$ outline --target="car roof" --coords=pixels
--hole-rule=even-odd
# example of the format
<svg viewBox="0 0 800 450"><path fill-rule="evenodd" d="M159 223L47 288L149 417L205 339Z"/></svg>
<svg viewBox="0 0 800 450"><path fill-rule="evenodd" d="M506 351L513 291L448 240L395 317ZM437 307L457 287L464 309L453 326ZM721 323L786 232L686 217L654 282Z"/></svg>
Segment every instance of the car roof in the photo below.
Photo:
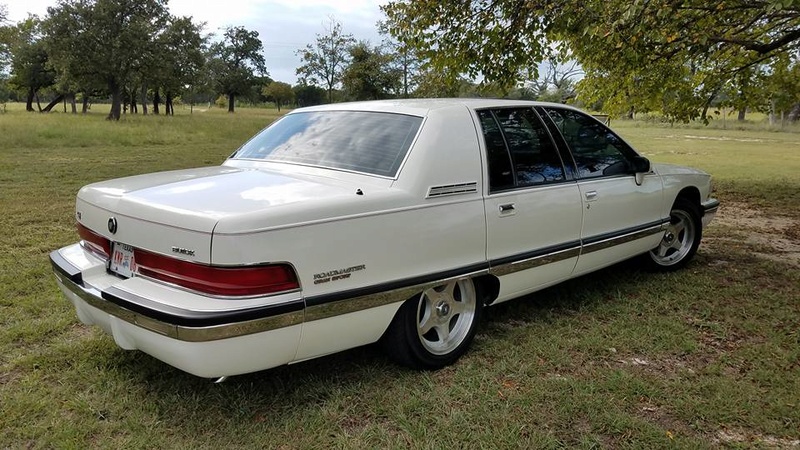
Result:
<svg viewBox="0 0 800 450"><path fill-rule="evenodd" d="M473 98L420 98L418 99L398 99L337 103L295 109L293 113L299 112L322 111L368 111L397 113L424 116L434 110L461 106L471 109L476 109L496 107L529 106L554 106L572 108L562 104L520 100Z"/></svg>

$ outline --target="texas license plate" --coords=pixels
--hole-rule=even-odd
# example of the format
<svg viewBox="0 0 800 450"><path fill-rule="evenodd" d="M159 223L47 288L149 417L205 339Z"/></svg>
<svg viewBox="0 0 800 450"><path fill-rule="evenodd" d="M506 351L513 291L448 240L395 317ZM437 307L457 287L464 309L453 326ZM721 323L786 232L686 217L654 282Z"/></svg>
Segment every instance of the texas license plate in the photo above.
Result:
<svg viewBox="0 0 800 450"><path fill-rule="evenodd" d="M112 242L112 253L109 265L109 270L114 273L126 278L129 278L134 276L136 269L133 247L127 244L116 242Z"/></svg>

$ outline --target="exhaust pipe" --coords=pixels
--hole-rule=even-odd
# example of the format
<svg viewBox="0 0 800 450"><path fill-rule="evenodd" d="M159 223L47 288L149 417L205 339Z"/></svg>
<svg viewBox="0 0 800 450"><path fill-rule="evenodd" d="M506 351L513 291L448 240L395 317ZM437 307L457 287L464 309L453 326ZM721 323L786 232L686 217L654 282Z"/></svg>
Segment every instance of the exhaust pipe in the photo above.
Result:
<svg viewBox="0 0 800 450"><path fill-rule="evenodd" d="M222 376L213 381L214 384L220 384L226 381L229 377L230 376Z"/></svg>

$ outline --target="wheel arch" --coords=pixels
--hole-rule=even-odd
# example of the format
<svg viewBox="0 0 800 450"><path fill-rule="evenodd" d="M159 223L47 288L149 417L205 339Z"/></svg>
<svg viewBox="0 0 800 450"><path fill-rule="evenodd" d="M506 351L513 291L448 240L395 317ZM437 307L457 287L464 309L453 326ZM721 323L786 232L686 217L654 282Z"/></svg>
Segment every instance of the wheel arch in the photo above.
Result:
<svg viewBox="0 0 800 450"><path fill-rule="evenodd" d="M496 276L488 274L474 277L473 280L479 301L485 306L492 304L497 298L499 294L500 282Z"/></svg>
<svg viewBox="0 0 800 450"><path fill-rule="evenodd" d="M688 186L681 189L672 203L673 205L679 199L685 199L695 205L699 209L701 205L701 196L700 191L697 187L693 186Z"/></svg>

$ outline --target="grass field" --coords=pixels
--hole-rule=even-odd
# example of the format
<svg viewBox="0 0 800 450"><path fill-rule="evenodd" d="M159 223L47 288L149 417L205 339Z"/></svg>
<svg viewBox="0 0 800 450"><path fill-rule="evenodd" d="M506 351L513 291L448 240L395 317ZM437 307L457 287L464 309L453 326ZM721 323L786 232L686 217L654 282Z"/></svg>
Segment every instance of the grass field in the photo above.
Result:
<svg viewBox="0 0 800 450"><path fill-rule="evenodd" d="M218 110L177 111L176 117L126 117L118 123L107 123L98 105L88 116L26 114L13 104L0 120L0 448L556 448L668 448L743 447L796 448L800 445L800 152L800 134L768 131L661 127L634 122L615 122L613 127L654 161L694 165L712 173L723 206L694 262L686 270L668 275L642 273L630 264L622 264L490 310L470 353L455 365L436 372L414 372L394 366L371 346L312 361L234 378L220 385L182 373L144 354L119 350L111 339L95 328L83 326L56 288L46 254L77 239L73 221L74 196L79 187L92 181L152 171L218 164L243 141L278 115L271 110L242 109L233 116Z"/></svg>

